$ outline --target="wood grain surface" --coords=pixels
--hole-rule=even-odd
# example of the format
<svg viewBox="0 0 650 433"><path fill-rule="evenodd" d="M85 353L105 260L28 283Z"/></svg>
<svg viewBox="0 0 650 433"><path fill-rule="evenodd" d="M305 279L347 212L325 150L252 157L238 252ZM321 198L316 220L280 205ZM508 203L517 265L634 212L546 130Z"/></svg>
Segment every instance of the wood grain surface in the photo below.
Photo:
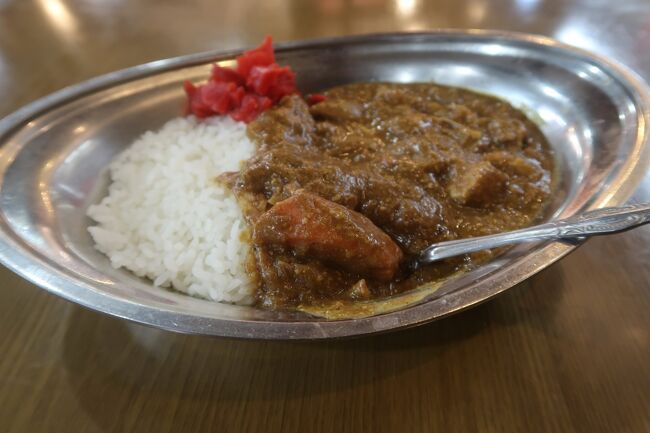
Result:
<svg viewBox="0 0 650 433"><path fill-rule="evenodd" d="M207 431L242 432L650 432L650 243L650 229L644 229L590 241L573 254L492 301L457 316L414 329L368 338L317 343L244 341L177 335L133 324L84 309L46 293L4 269L0 269L0 432L140 432ZM0 117L52 91L102 73L148 61L210 49L242 47L257 43L266 34L273 34L278 41L355 33L440 28L493 28L545 34L619 60L650 81L650 3L642 1L518 1L330 0L310 1L288 0L194 0L190 1L114 0L0 0ZM636 201L650 201L650 176L635 195Z"/></svg>

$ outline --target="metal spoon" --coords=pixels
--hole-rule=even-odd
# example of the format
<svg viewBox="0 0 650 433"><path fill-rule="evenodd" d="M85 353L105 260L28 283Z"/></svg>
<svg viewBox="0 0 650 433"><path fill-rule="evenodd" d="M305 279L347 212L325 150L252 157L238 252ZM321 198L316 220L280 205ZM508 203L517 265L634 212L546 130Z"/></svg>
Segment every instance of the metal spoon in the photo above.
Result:
<svg viewBox="0 0 650 433"><path fill-rule="evenodd" d="M650 203L645 203L598 209L590 211L564 219L513 231L491 235L437 243L423 250L411 265L424 264L455 256L506 245L540 240L579 241L587 237L620 232L637 227L650 222Z"/></svg>

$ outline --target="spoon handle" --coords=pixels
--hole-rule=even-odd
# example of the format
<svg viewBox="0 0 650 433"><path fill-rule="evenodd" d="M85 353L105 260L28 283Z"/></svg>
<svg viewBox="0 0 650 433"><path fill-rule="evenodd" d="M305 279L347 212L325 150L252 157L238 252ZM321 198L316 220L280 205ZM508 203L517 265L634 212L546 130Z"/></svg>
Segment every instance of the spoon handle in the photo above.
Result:
<svg viewBox="0 0 650 433"><path fill-rule="evenodd" d="M478 237L443 242L435 244L422 251L418 260L421 263L427 263L459 255L511 244L543 240L565 240L621 232L650 222L650 203L645 203L598 209L564 219L513 231Z"/></svg>

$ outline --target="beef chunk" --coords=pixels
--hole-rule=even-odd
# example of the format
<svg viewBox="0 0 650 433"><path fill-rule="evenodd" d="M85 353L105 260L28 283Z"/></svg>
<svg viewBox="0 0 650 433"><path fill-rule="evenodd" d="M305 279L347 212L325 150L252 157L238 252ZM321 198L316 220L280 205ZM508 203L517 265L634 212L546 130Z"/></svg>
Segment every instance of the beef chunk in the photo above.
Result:
<svg viewBox="0 0 650 433"><path fill-rule="evenodd" d="M300 96L292 95L283 98L279 104L275 109L266 111L248 126L247 131L250 138L259 142L265 145L271 146L288 140L292 141L296 144L304 145L311 142L311 135L315 130L315 122L313 118L310 114L308 105Z"/></svg>
<svg viewBox="0 0 650 433"><path fill-rule="evenodd" d="M448 192L452 199L460 204L475 207L484 207L497 201L499 196L505 189L507 178L503 173L487 162L480 162L471 164L462 167L455 180L448 188Z"/></svg>

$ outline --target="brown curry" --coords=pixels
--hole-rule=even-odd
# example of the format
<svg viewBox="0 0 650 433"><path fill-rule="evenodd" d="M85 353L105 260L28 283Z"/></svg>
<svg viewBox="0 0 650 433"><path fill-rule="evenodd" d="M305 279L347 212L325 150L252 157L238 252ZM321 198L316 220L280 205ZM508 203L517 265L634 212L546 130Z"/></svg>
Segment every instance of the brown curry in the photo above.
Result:
<svg viewBox="0 0 650 433"><path fill-rule="evenodd" d="M256 154L227 179L243 205L252 233L254 267L259 278L258 302L261 306L279 308L335 301L356 301L393 295L448 275L489 258L489 252L453 259L406 272L399 265L432 243L505 231L529 225L539 217L551 192L553 164L552 150L537 127L524 114L502 100L463 89L426 84L359 83L333 88L325 93L326 99L310 107L300 96L285 97L279 105L265 112L248 126L248 134L258 144Z"/></svg>

